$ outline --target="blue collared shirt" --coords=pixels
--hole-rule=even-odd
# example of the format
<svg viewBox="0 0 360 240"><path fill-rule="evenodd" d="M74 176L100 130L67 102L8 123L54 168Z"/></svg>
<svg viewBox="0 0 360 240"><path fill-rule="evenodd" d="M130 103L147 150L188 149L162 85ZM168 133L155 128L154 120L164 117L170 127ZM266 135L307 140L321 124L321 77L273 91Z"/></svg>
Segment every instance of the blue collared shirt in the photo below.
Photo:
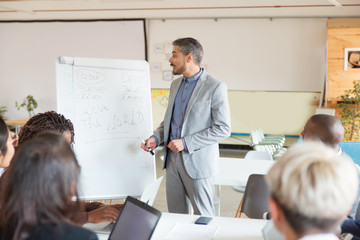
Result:
<svg viewBox="0 0 360 240"><path fill-rule="evenodd" d="M193 76L194 77L186 78L184 77L182 81L176 96L175 98L173 110L172 117L170 125L170 141L176 139L180 139L181 137L181 132L183 125L184 117L188 103L197 82L197 81L203 72L203 69L201 68L199 73ZM184 144L185 150L187 150L187 148L186 143L184 139L182 139Z"/></svg>

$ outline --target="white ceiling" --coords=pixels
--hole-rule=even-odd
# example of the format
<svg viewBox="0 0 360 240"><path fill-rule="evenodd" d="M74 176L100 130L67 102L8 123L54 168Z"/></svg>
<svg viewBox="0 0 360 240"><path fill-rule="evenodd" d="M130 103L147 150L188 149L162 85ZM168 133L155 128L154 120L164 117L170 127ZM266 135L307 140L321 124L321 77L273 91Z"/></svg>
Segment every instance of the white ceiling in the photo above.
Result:
<svg viewBox="0 0 360 240"><path fill-rule="evenodd" d="M155 18L211 18L266 17L360 17L360 0L50 0L14 0L8 1L0 0L0 20L46 20L69 19L101 19L144 18L152 19Z"/></svg>

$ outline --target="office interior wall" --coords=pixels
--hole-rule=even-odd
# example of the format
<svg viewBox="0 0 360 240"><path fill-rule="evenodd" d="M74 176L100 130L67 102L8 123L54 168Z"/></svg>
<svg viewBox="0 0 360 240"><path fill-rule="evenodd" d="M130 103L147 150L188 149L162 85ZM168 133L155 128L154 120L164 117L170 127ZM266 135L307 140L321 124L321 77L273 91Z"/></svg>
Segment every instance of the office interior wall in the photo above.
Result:
<svg viewBox="0 0 360 240"><path fill-rule="evenodd" d="M299 135L301 132L308 118L314 114L319 103L320 93L316 92L271 92L249 91L240 91L232 90L228 92L231 115L232 133L247 133L256 128L262 128L266 134L276 134ZM163 119L167 105L169 90L153 90L152 97L153 119L154 129L157 128Z"/></svg>
<svg viewBox="0 0 360 240"><path fill-rule="evenodd" d="M191 36L197 38L203 45L205 54L202 66L207 69L209 73L227 83L229 90L229 101L231 109L232 133L249 133L252 129L260 127L267 133L298 135L301 131L307 119L314 114L318 106L326 70L326 19L263 19L207 19L163 20L148 20L148 50L152 88L168 89L172 80L167 74L172 70L167 60L172 49L172 40L181 37ZM162 120L165 112L167 101L167 95L162 95L153 99L153 107L154 129Z"/></svg>
<svg viewBox="0 0 360 240"><path fill-rule="evenodd" d="M170 83L167 71L172 70L167 60L172 49L172 41L177 38L190 36L198 39L204 48L204 58L201 65L214 76L225 82L230 90L273 91L321 92L326 70L326 18L260 18L258 19L179 19L149 20L148 43L149 62L153 67L151 73L152 88L169 88Z"/></svg>
<svg viewBox="0 0 360 240"><path fill-rule="evenodd" d="M35 112L43 112L49 110L56 109L55 62L55 57L60 56L104 58L127 59L145 60L145 37L143 24L143 20L137 20L135 21L110 21L70 22L0 22L0 29L0 106L7 106L8 112L4 115L9 119L29 117L25 109L17 111L15 107L15 101L21 102L28 94L33 95L38 102L39 105Z"/></svg>

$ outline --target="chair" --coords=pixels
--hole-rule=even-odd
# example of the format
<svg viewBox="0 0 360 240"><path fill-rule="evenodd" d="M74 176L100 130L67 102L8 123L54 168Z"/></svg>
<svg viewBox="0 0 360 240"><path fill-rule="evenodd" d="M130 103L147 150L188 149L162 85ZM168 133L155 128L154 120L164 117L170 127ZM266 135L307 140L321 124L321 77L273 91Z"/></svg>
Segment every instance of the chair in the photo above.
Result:
<svg viewBox="0 0 360 240"><path fill-rule="evenodd" d="M355 218L355 220L360 220L360 202L359 202L356 213Z"/></svg>
<svg viewBox="0 0 360 240"><path fill-rule="evenodd" d="M257 151L251 150L253 151L248 151L244 158L244 159L265 160L273 160L273 159L270 153L266 151ZM243 193L245 190L245 186L232 186L232 189L238 192L239 192Z"/></svg>
<svg viewBox="0 0 360 240"><path fill-rule="evenodd" d="M349 155L356 164L360 165L360 142L346 141L341 141L339 145L346 154Z"/></svg>
<svg viewBox="0 0 360 240"><path fill-rule="evenodd" d="M267 135L266 138L262 130L263 129L258 128L253 130L252 130L250 134L251 144L252 148L257 151L264 151L268 152L272 155L273 159L281 155L287 150L283 148L283 146L285 141L285 137L282 135Z"/></svg>
<svg viewBox="0 0 360 240"><path fill-rule="evenodd" d="M268 203L270 195L269 189L265 179L265 175L259 174L253 174L249 176L243 197L240 203L235 216L240 218L243 212L247 217L257 219L262 219L265 212L269 212L269 207Z"/></svg>

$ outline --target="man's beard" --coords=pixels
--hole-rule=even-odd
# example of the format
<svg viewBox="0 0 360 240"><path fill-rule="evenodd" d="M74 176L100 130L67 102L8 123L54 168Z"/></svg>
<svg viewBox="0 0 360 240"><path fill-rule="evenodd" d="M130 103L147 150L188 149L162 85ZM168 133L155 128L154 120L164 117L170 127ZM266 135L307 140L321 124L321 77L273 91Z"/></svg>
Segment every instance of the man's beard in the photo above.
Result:
<svg viewBox="0 0 360 240"><path fill-rule="evenodd" d="M174 74L172 75L179 75L183 74L183 73L185 70L185 65L183 65L178 69L176 71L174 66L172 73Z"/></svg>

